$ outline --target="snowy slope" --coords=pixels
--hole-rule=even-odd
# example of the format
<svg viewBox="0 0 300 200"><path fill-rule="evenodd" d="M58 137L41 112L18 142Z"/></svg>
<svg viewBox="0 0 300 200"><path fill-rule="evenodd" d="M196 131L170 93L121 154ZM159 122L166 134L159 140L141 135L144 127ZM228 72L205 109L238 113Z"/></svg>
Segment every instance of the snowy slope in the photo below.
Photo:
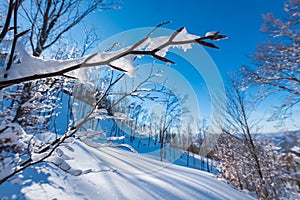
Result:
<svg viewBox="0 0 300 200"><path fill-rule="evenodd" d="M22 174L26 179L31 179L22 185L7 183L0 186L0 197L6 197L10 199L114 199L191 199L253 199L252 197L233 188L227 184L214 178L211 174L197 170L180 166L168 164L126 151L108 147L105 147L96 149L88 146L81 142L77 142L71 145L74 151L64 150L70 157L77 157L67 162L75 169L90 170L92 172L78 176L70 175L51 165L47 167L40 166L38 171L30 169L26 171ZM19 182L21 180L16 179L12 181Z"/></svg>

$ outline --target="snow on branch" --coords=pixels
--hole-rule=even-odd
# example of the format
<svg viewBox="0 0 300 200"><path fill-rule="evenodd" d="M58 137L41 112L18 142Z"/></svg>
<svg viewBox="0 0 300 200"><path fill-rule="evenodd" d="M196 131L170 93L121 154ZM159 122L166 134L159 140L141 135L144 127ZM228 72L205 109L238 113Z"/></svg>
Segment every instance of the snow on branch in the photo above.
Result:
<svg viewBox="0 0 300 200"><path fill-rule="evenodd" d="M218 40L226 38L228 36L221 35L217 32L209 32L203 37L196 36L188 33L186 29L183 27L174 32L171 36L164 36L151 38L152 32L162 25L159 25L144 38L133 45L113 52L100 52L76 59L63 61L50 60L46 60L29 55L25 50L25 46L21 42L17 42L16 49L17 55L19 60L11 65L10 69L0 69L0 89L11 85L20 83L25 81L29 81L56 76L70 76L67 74L81 68L107 65L116 70L122 71L130 76L134 76L135 72L135 67L134 60L138 54L140 56L148 55L163 62L174 63L174 62L165 57L170 47L174 47L181 48L185 51L191 48L191 44L198 44L209 47L218 49L218 47L212 43L206 40ZM4 44L10 41L2 41Z"/></svg>

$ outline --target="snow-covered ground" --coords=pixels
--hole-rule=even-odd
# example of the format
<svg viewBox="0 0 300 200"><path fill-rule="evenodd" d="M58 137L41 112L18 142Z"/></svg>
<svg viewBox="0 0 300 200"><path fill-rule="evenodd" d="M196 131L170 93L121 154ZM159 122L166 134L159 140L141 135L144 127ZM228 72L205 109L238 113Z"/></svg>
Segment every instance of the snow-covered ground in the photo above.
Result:
<svg viewBox="0 0 300 200"><path fill-rule="evenodd" d="M27 169L22 175L0 186L0 198L15 199L85 199L163 199L237 199L254 199L251 196L235 189L224 182L216 179L214 175L198 170L170 164L162 162L134 153L110 147L92 148L81 142L78 141L71 145L72 149L64 150L67 155L76 158L67 162L75 169L80 169L88 173L83 174L79 176L74 176L63 171L49 164L36 167L39 170ZM21 181L28 179L25 183ZM19 184L11 184L15 182Z"/></svg>

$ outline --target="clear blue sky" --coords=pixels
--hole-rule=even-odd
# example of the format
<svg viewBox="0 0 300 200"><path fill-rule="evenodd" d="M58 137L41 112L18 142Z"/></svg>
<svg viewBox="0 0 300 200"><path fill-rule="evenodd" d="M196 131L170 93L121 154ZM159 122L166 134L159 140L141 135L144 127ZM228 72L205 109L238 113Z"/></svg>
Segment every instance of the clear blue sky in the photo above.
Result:
<svg viewBox="0 0 300 200"><path fill-rule="evenodd" d="M247 56L255 51L256 45L258 42L267 38L259 30L262 23L262 14L269 12L273 12L277 16L282 15L283 0L277 0L273 1L267 0L229 0L225 1L217 0L211 0L207 1L199 0L188 0L184 1L178 0L153 0L149 1L143 0L124 0L121 10L105 11L97 14L97 19L92 22L101 32L100 36L104 38L122 31L135 28L154 26L162 22L171 20L173 22L165 28L176 29L185 26L192 34L202 35L209 31L218 31L229 36L228 40L217 42L221 49L221 51L212 50L207 48L207 50L214 60L222 74L231 69L235 69L242 65L251 63Z"/></svg>
<svg viewBox="0 0 300 200"><path fill-rule="evenodd" d="M162 22L171 20L173 22L164 27L175 30L183 26L192 34L203 35L208 31L217 31L230 37L226 40L215 43L222 49L217 50L205 48L216 64L223 78L226 80L228 72L235 71L242 65L251 65L251 61L247 56L254 53L258 43L267 39L266 35L260 32L260 27L263 22L262 15L270 12L274 13L276 17L282 16L284 0L277 0L273 1L267 0L229 0L225 1L219 0L211 0L207 1L199 0L188 0L184 1L176 0L153 0L149 1L143 0L124 0L121 10L114 10L104 11L93 15L88 22L96 28L99 35L102 40L120 32L136 28L147 27L152 27ZM264 131L272 130L272 126L270 123ZM264 116L264 111L258 111L257 116ZM193 84L198 85L195 81Z"/></svg>

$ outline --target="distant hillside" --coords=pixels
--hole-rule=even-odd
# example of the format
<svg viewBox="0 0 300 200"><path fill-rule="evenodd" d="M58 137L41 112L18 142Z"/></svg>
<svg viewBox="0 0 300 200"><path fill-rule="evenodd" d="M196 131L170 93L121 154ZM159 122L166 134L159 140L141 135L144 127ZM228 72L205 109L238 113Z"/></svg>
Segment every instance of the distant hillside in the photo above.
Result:
<svg viewBox="0 0 300 200"><path fill-rule="evenodd" d="M277 151L280 153L286 153L290 152L300 157L300 130L298 130L294 131L280 132L270 133L258 134L257 133L256 138L261 141L265 144L271 144L275 146Z"/></svg>

